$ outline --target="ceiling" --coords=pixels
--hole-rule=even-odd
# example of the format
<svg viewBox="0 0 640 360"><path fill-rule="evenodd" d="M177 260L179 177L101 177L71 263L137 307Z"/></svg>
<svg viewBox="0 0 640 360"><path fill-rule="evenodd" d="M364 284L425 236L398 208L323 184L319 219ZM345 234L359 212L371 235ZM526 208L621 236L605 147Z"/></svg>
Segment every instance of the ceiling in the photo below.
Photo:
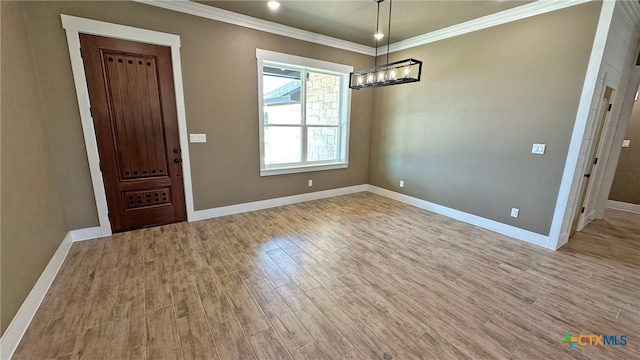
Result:
<svg viewBox="0 0 640 360"><path fill-rule="evenodd" d="M374 0L343 1L339 0L311 1L307 0L280 0L281 6L277 11L271 11L267 6L267 1L247 1L243 0L227 1L198 0L196 2L250 16L333 37L369 46L376 45L373 36L376 23L376 4ZM438 1L424 0L420 1L396 0L393 3L391 35L391 43L412 37L519 6L533 1L499 0L454 0ZM381 3L381 28L386 35L389 0ZM386 37L381 41L386 44Z"/></svg>

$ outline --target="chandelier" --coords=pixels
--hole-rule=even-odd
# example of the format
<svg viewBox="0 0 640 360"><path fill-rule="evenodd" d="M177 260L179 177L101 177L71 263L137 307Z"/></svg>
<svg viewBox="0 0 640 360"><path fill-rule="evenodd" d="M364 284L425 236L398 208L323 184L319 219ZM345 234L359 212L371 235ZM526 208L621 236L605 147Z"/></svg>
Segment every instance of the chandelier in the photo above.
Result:
<svg viewBox="0 0 640 360"><path fill-rule="evenodd" d="M391 21L392 0L389 0L389 15L388 22L387 43L386 64L380 65L377 64L378 56L378 42L384 36L380 31L380 4L385 0L374 0L377 4L377 12L376 31L374 35L375 41L375 58L373 67L351 72L349 80L349 88L357 90L415 82L419 82L421 77L422 61L411 58L389 63L389 52Z"/></svg>

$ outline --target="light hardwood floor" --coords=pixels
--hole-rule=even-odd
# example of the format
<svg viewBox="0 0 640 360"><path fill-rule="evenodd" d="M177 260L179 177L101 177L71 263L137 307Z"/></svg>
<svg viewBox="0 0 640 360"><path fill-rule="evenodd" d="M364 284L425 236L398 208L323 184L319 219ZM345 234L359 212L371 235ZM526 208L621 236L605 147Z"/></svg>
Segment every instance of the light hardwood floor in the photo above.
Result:
<svg viewBox="0 0 640 360"><path fill-rule="evenodd" d="M557 253L369 193L361 193L198 222L177 224L119 234L112 237L74 244L61 270L15 354L14 359L143 359L608 359L640 359L640 215L608 211L605 220L593 222ZM571 350L562 342L565 334L627 334L628 346L578 346Z"/></svg>

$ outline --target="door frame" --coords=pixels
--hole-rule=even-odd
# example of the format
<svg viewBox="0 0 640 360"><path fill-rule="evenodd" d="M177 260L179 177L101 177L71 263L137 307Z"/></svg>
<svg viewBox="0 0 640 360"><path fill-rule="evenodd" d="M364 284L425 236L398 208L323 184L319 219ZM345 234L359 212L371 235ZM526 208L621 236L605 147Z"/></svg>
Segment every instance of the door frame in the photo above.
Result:
<svg viewBox="0 0 640 360"><path fill-rule="evenodd" d="M95 35L170 47L175 91L179 138L182 154L182 161L185 202L188 222L195 218L189 149L180 55L180 36L172 34L143 29L61 14L62 25L66 32L68 46L85 143L96 204L100 226L100 236L108 236L112 234L108 211L104 181L102 175L93 120L90 111L90 105L85 72L80 50L80 33Z"/></svg>

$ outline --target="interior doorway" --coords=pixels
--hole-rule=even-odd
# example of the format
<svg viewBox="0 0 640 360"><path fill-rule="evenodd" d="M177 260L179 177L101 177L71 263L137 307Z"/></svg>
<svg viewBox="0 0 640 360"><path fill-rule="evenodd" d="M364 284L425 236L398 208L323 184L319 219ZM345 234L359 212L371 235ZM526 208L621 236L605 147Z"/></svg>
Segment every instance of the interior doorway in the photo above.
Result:
<svg viewBox="0 0 640 360"><path fill-rule="evenodd" d="M612 101L615 90L611 87L607 86L597 108L596 121L592 129L592 141L587 153L587 158L589 161L579 193L579 205L573 219L570 234L571 237L579 228L581 220L590 218L596 212L597 199L601 182L596 180L601 179L604 168L598 164L600 160L599 156L602 150L602 139L604 135L604 130L610 114L612 106Z"/></svg>

